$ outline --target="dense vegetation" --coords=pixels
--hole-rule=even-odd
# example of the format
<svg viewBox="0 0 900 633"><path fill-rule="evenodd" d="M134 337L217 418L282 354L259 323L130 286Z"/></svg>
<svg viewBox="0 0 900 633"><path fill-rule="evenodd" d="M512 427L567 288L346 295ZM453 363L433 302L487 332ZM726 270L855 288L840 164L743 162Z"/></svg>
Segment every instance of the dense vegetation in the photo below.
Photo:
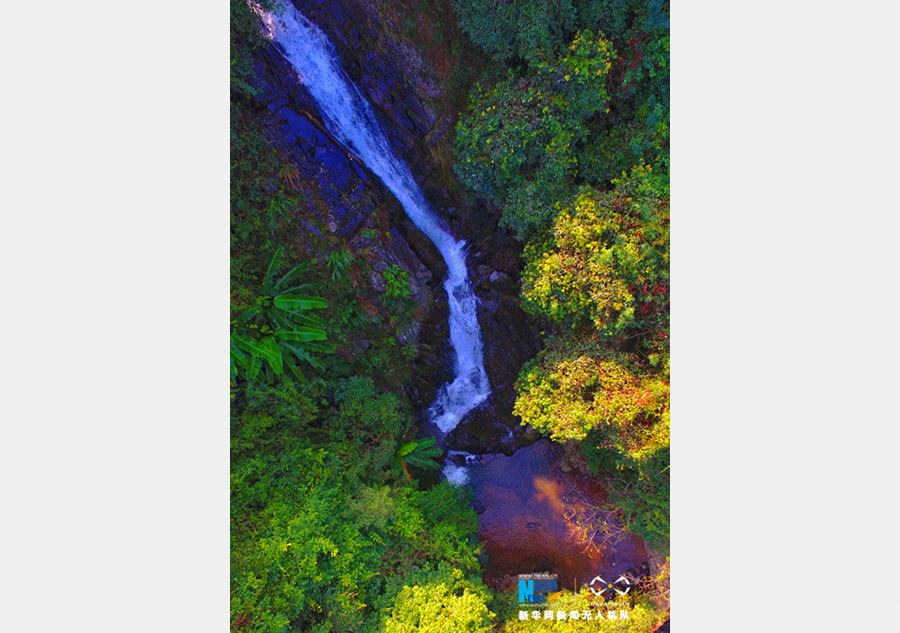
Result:
<svg viewBox="0 0 900 633"><path fill-rule="evenodd" d="M522 304L549 332L542 352L521 370L514 413L557 442L578 441L587 466L607 480L611 503L626 526L664 554L668 551L669 363L668 3L663 1L615 0L610 2L457 0L455 4L465 31L497 62L473 87L469 107L456 126L457 175L464 184L499 208L504 223L524 242L525 269L521 281Z"/></svg>
<svg viewBox="0 0 900 633"><path fill-rule="evenodd" d="M420 615L416 592L439 593L446 605L472 614L472 622L490 622L489 594L480 581L475 513L468 507L464 491L445 484L423 489L392 468L399 438L412 424L397 395L378 392L371 379L358 376L329 383L322 379L301 384L287 379L281 386L250 385L242 395L232 428L233 629L252 631L316 630L321 631L379 631L393 619L400 623ZM480 611L469 608L478 601Z"/></svg>
<svg viewBox="0 0 900 633"><path fill-rule="evenodd" d="M231 121L231 629L236 632L343 631L423 632L559 630L646 632L659 620L660 604L638 599L627 622L518 622L512 592L494 593L481 582L482 552L466 490L439 483L433 472L441 452L428 440L417 439L411 405L402 388L409 381L413 351L401 335L417 317L408 274L399 265L375 266L377 256L326 231L304 230L297 217L317 203L270 128L269 111L256 97L253 60L263 43L245 0L232 0ZM460 0L453 5L463 29L495 62L473 86L469 106L457 124L455 169L463 185L500 208L503 222L524 242L523 305L549 332L542 352L521 370L516 414L555 441L579 442L585 464L609 483L610 499L625 525L665 554L668 542L668 4L627 0L609 2ZM560 609L589 609L585 592L560 596Z"/></svg>

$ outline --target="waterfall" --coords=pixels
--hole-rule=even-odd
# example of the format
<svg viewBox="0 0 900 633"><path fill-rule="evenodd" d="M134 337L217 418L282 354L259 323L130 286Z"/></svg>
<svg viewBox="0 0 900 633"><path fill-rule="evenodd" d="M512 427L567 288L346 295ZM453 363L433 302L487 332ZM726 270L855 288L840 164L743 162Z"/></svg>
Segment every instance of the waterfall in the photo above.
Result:
<svg viewBox="0 0 900 633"><path fill-rule="evenodd" d="M454 380L442 386L429 410L429 418L444 434L453 429L469 411L486 400L491 391L483 363L483 347L477 316L477 300L468 277L465 261L465 241L456 241L431 210L406 164L395 156L367 100L340 67L334 47L322 31L298 11L288 0L277 13L268 12L257 6L253 7L262 19L265 34L297 71L301 81L314 99L330 132L350 149L387 187L399 201L410 220L434 243L447 265L448 271L444 286L448 297L450 339L455 355Z"/></svg>

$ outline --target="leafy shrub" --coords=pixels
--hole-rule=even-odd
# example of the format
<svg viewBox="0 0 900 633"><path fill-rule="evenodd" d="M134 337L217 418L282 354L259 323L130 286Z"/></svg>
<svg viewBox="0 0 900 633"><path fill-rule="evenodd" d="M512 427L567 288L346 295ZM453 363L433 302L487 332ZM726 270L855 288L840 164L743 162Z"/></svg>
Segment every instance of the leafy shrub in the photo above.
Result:
<svg viewBox="0 0 900 633"><path fill-rule="evenodd" d="M261 374L270 382L286 370L301 382L307 380L296 363L302 361L321 369L321 364L313 357L312 352L330 352L331 347L319 342L327 338L320 318L305 312L327 307L327 302L321 298L297 293L309 288L309 284L296 284L296 279L305 271L305 266L300 263L276 280L285 248L279 247L273 255L261 285L251 307L232 320L231 339L231 376L233 384L239 376L251 381Z"/></svg>
<svg viewBox="0 0 900 633"><path fill-rule="evenodd" d="M654 375L641 366L635 359L624 354L604 351L594 339L580 342L569 339L555 339L538 357L523 367L516 385L518 395L513 411L523 422L549 434L554 441L583 440L589 431L598 427L607 428L613 445L618 452L636 459L669 443L669 386L666 377Z"/></svg>
<svg viewBox="0 0 900 633"><path fill-rule="evenodd" d="M263 41L257 19L250 9L247 2L243 0L230 0L230 82L233 90L246 95L252 95L256 92L249 84L253 76L252 57L253 53L262 47ZM265 9L271 9L274 2L270 0L262 0L258 3Z"/></svg>
<svg viewBox="0 0 900 633"><path fill-rule="evenodd" d="M316 425L321 416L320 403L324 394L324 382L313 381L300 385L286 381L270 385L258 382L249 384L243 394L242 400L232 413L231 438L232 456L250 457L262 455L272 451L278 451L290 437L301 434Z"/></svg>
<svg viewBox="0 0 900 633"><path fill-rule="evenodd" d="M611 336L623 333L627 329L640 334L646 342L647 353L660 355L666 347L668 323L669 231L668 193L667 179L648 167L638 166L629 177L616 181L616 192L603 194L585 188L570 208L564 209L556 218L551 236L547 241L531 243L526 250L527 265L522 276L523 307L532 313L547 316L563 325L571 327L589 324L603 335Z"/></svg>
<svg viewBox="0 0 900 633"><path fill-rule="evenodd" d="M347 247L342 247L331 252L328 258L327 265L332 274L332 280L337 280L342 279L354 261L353 253Z"/></svg>
<svg viewBox="0 0 900 633"><path fill-rule="evenodd" d="M398 593L390 610L390 616L384 620L384 633L485 633L492 629L494 615L487 606L491 599L490 593L479 580L466 579L461 570L442 565L438 569L412 574L404 579L405 586Z"/></svg>
<svg viewBox="0 0 900 633"><path fill-rule="evenodd" d="M404 444L397 449L394 460L395 469L402 469L410 483L412 479L408 469L408 466L432 470L438 470L440 466L435 458L442 456L442 449L435 447L436 439L432 437L427 437Z"/></svg>
<svg viewBox="0 0 900 633"><path fill-rule="evenodd" d="M405 270L396 265L392 265L387 268L383 274L383 278L386 288L385 292L388 297L396 298L409 297L411 292L408 274Z"/></svg>

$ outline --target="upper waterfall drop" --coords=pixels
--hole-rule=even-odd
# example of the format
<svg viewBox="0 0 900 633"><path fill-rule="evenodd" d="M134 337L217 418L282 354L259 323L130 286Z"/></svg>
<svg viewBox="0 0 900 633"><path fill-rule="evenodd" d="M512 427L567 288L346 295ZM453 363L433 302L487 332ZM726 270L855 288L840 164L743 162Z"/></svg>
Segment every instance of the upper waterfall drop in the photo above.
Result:
<svg viewBox="0 0 900 633"><path fill-rule="evenodd" d="M468 277L465 261L465 241L456 241L431 210L406 164L394 155L369 103L340 66L334 47L323 32L288 2L284 2L280 13L271 13L251 4L262 20L266 37L275 43L281 53L297 71L302 82L316 103L330 132L354 152L397 198L409 218L435 245L449 268L444 284L448 299L450 339L455 355L454 379L441 387L429 411L429 418L444 433L454 429L466 414L488 398L490 388L483 360L483 346L477 316L477 300Z"/></svg>

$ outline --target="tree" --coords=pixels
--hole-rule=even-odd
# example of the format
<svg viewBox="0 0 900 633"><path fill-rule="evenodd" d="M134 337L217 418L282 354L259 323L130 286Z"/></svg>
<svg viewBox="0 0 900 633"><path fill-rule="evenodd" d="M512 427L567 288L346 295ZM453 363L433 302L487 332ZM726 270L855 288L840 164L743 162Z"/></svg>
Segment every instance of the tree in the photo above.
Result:
<svg viewBox="0 0 900 633"><path fill-rule="evenodd" d="M454 7L459 17L460 24L473 41L500 61L510 61L516 57L535 63L548 59L553 59L564 44L575 23L575 10L570 0L519 0L512 2L498 2L494 0L454 0Z"/></svg>
<svg viewBox="0 0 900 633"><path fill-rule="evenodd" d="M534 314L545 316L568 328L591 326L600 334L609 337L639 337L651 363L664 366L668 337L669 219L667 178L647 166L638 166L626 177L616 181L616 190L607 194L584 188L572 205L561 211L554 223L552 234L546 241L530 243L525 254L527 264L522 277L523 308Z"/></svg>
<svg viewBox="0 0 900 633"><path fill-rule="evenodd" d="M607 350L594 338L579 341L568 338L555 338L537 358L523 367L516 385L518 395L513 411L523 422L549 434L554 441L581 440L593 429L600 427L607 429L613 448L618 452L636 459L669 444L669 386L667 376L652 373L633 356Z"/></svg>
<svg viewBox="0 0 900 633"><path fill-rule="evenodd" d="M492 629L494 615L487 606L491 599L490 593L480 581L467 579L460 569L442 565L435 569L413 574L403 580L405 585L398 593L390 610L390 616L385 619L383 631L387 633L484 633Z"/></svg>
<svg viewBox="0 0 900 633"><path fill-rule="evenodd" d="M653 166L660 174L667 174L669 167L668 151L669 139L669 107L652 101L640 104L626 116L619 115L611 118L590 131L590 136L578 156L579 172L586 182L603 187L630 170L631 166L642 163Z"/></svg>
<svg viewBox="0 0 900 633"><path fill-rule="evenodd" d="M413 421L406 405L393 393L380 393L370 377L354 376L346 379L336 380L332 386L331 395L335 407L324 415L323 430L331 441L340 443L342 450L349 450L351 454L364 459L371 477L382 473L393 460L399 439L412 427Z"/></svg>
<svg viewBox="0 0 900 633"><path fill-rule="evenodd" d="M578 13L582 28L597 29L610 38L619 54L610 73L612 89L611 112L606 119L591 121L590 138L579 155L580 172L585 181L596 187L606 188L611 181L641 162L651 165L660 173L668 174L669 124L669 37L668 2L664 0L612 0L604 2L578 2Z"/></svg>
<svg viewBox="0 0 900 633"><path fill-rule="evenodd" d="M233 485L233 495L242 500L254 468L257 478L265 479L264 510L247 517L246 509L233 506L232 573L232 630L258 633L279 633L295 628L306 628L326 618L343 625L342 630L359 625L363 618L359 611L377 588L373 583L382 554L373 547L366 531L348 505L348 487L353 486L353 475L342 471L340 461L328 450L299 447L296 442L272 456L266 467L259 463L261 458L249 458L233 466L233 477L240 477L241 485Z"/></svg>
<svg viewBox="0 0 900 633"><path fill-rule="evenodd" d="M609 43L601 35L585 32L575 36L565 56L552 62L541 62L530 73L520 76L510 70L506 79L487 87L477 84L471 96L469 109L457 124L455 169L462 182L478 193L493 200L503 211L502 221L524 238L541 230L551 222L557 211L557 203L566 200L572 188L572 180L577 172L577 147L587 136L585 120L594 114L605 111L609 97L605 83L613 52Z"/></svg>

